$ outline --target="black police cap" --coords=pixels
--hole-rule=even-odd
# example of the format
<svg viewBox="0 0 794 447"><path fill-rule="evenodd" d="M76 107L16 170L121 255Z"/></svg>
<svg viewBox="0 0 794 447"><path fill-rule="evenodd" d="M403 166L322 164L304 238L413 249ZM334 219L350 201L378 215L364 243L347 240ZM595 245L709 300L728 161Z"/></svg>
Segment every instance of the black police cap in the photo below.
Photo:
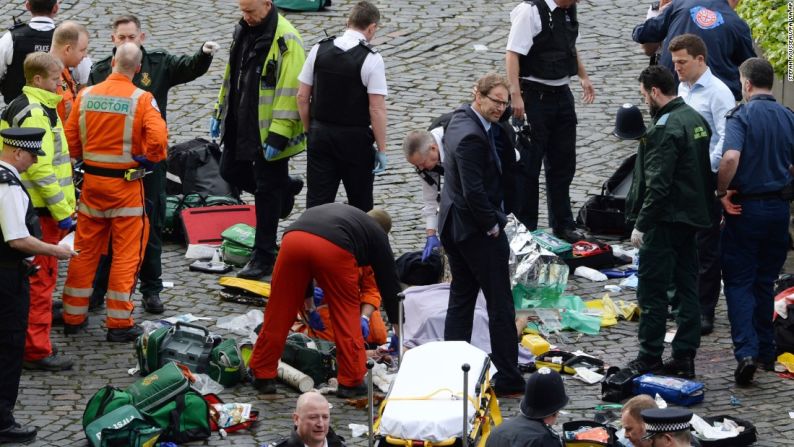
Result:
<svg viewBox="0 0 794 447"><path fill-rule="evenodd" d="M657 434L691 430L691 426L690 422L693 415L692 411L680 408L670 408L660 409L656 408L654 409L646 409L641 412L641 416L645 424L646 434L643 438L647 440Z"/></svg>
<svg viewBox="0 0 794 447"><path fill-rule="evenodd" d="M45 153L42 149L42 140L45 134L45 130L40 128L25 128L14 127L5 129L0 132L4 145L10 146L27 151L35 155L43 156Z"/></svg>

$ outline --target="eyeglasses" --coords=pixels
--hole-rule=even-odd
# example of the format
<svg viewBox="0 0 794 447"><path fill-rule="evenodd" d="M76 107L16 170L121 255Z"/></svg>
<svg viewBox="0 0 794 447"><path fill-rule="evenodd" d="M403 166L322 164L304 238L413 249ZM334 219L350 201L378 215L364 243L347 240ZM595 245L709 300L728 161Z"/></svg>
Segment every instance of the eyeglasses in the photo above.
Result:
<svg viewBox="0 0 794 447"><path fill-rule="evenodd" d="M494 103L499 107L504 108L508 107L511 103L508 101L502 101L494 98L486 94L482 96L484 96Z"/></svg>

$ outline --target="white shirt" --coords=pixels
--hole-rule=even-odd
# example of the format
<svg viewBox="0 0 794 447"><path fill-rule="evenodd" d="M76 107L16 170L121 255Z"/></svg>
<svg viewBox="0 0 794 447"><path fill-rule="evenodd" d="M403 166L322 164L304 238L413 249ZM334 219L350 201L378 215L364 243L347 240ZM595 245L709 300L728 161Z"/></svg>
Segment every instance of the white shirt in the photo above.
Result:
<svg viewBox="0 0 794 447"><path fill-rule="evenodd" d="M24 239L30 235L25 224L25 217L29 200L21 186L2 183L0 186L0 226L5 242L18 239ZM1 160L0 165L11 170L14 175L19 179L19 174L13 166Z"/></svg>
<svg viewBox="0 0 794 447"><path fill-rule="evenodd" d="M385 72L385 65L382 56L378 53L369 53L364 61L361 70L361 77L362 83L367 89L367 93L387 96L387 86ZM338 48L344 51L348 51L358 45L361 40L366 40L364 35L360 32L351 29L347 29L342 36L334 39L334 45ZM302 83L308 85L313 85L314 66L319 44L315 44L307 57L298 79Z"/></svg>
<svg viewBox="0 0 794 447"><path fill-rule="evenodd" d="M422 186L422 203L423 201L422 215L425 219L426 223L426 229L437 230L438 224L438 213L439 209L438 196L440 192L441 178L440 174L429 170L426 174L430 176L436 183L435 185L429 185L420 175L420 179ZM444 128L439 126L430 131L438 147L439 158L439 162L443 164L445 156L443 142Z"/></svg>
<svg viewBox="0 0 794 447"><path fill-rule="evenodd" d="M534 39L542 30L542 25L539 10L533 3L521 2L510 12L511 27L506 48L506 50L522 55L527 55L532 47ZM554 80L542 79L531 76L521 77L530 81L537 82L552 86L558 86L567 85L571 82L569 76ZM554 0L544 0L552 12L558 7Z"/></svg>
<svg viewBox="0 0 794 447"><path fill-rule="evenodd" d="M701 114L708 123L712 131L712 134L709 145L711 170L716 173L722 157L722 148L724 140L726 119L725 114L736 106L733 94L723 81L712 74L708 67L701 77L691 85L681 82L678 87L678 95L691 107Z"/></svg>

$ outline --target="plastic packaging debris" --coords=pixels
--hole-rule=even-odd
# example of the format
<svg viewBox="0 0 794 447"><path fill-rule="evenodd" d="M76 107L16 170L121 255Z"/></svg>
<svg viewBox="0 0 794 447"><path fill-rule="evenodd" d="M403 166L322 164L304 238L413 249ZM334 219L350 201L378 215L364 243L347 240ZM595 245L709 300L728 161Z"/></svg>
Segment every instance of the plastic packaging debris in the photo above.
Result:
<svg viewBox="0 0 794 447"><path fill-rule="evenodd" d="M488 50L487 46L480 44L475 44L474 46L474 50L477 51L486 51Z"/></svg>
<svg viewBox="0 0 794 447"><path fill-rule="evenodd" d="M145 335L146 334L150 333L155 330L167 326L172 326L173 324L163 320L147 320L140 323L140 324L143 329Z"/></svg>
<svg viewBox="0 0 794 447"><path fill-rule="evenodd" d="M730 404L733 406L737 406L741 405L741 400L734 395L731 395L730 400Z"/></svg>
<svg viewBox="0 0 794 447"><path fill-rule="evenodd" d="M189 313L181 315L167 318L162 320L171 324L176 324L176 322L180 322L189 323L196 321L202 320L209 321L213 320L213 318L207 317L199 317Z"/></svg>
<svg viewBox="0 0 794 447"><path fill-rule="evenodd" d="M351 429L351 437L356 438L363 436L368 433L368 427L364 425L351 423L347 426Z"/></svg>
<svg viewBox="0 0 794 447"><path fill-rule="evenodd" d="M721 421L715 421L714 425L711 425L697 415L695 414L690 421L697 437L702 440L714 440L730 438L738 436L743 431L744 427L740 427L735 421L726 418Z"/></svg>
<svg viewBox="0 0 794 447"><path fill-rule="evenodd" d="M625 266L623 267L604 269L598 270L602 273L608 278L626 278L632 275L637 273L637 269L633 267L627 267Z"/></svg>
<svg viewBox="0 0 794 447"><path fill-rule="evenodd" d="M210 406L210 415L216 422L219 428L224 428L239 424L248 421L251 416L252 405L244 403L215 403Z"/></svg>
<svg viewBox="0 0 794 447"><path fill-rule="evenodd" d="M127 370L128 375L133 376L139 375L138 374L140 370L141 369L137 366L132 368L131 368Z"/></svg>
<svg viewBox="0 0 794 447"><path fill-rule="evenodd" d="M559 311L556 309L551 309L539 308L534 310L543 324L544 329L550 333L557 332L562 330L562 324L560 318Z"/></svg>
<svg viewBox="0 0 794 447"><path fill-rule="evenodd" d="M656 403L658 408L663 409L667 408L667 402L662 398L660 394L657 393L655 396L655 399L654 399Z"/></svg>
<svg viewBox="0 0 794 447"><path fill-rule="evenodd" d="M238 335L249 336L259 324L263 322L264 318L262 310L258 309L253 309L243 315L236 315L226 316L218 318L216 325L219 328L228 330Z"/></svg>
<svg viewBox="0 0 794 447"><path fill-rule="evenodd" d="M550 252L542 249L533 243L533 249L519 261L515 268L511 282L514 289L514 300L522 298L532 299L549 298L557 298L563 293L567 284L569 269L562 259ZM516 296L516 286L520 286L521 293Z"/></svg>
<svg viewBox="0 0 794 447"><path fill-rule="evenodd" d="M605 376L585 367L576 367L574 369L577 373L573 377L584 381L585 383L592 384L599 383Z"/></svg>
<svg viewBox="0 0 794 447"><path fill-rule="evenodd" d="M561 313L562 319L561 323L564 328L568 328L589 335L595 335L599 333L601 322L601 317L597 316L589 315L585 313L572 310L566 310Z"/></svg>
<svg viewBox="0 0 794 447"><path fill-rule="evenodd" d="M397 374L389 373L387 365L382 363L376 363L372 371L372 377L373 385L378 389L384 393L388 392L392 382Z"/></svg>
<svg viewBox="0 0 794 447"><path fill-rule="evenodd" d="M75 232L71 230L71 232L67 234L64 238L60 240L59 245L66 245L72 250L74 250L74 248Z"/></svg>
<svg viewBox="0 0 794 447"><path fill-rule="evenodd" d="M234 267L223 262L220 258L219 250L215 250L211 260L207 261L197 260L190 264L189 269L191 271L195 271L209 273L225 273L231 271Z"/></svg>
<svg viewBox="0 0 794 447"><path fill-rule="evenodd" d="M638 284L638 278L636 274L632 274L632 275L624 279L624 280L620 282L620 286L625 288L636 289Z"/></svg>
<svg viewBox="0 0 794 447"><path fill-rule="evenodd" d="M195 244L189 244L185 256L186 259L211 259L219 247L215 245Z"/></svg>
<svg viewBox="0 0 794 447"><path fill-rule="evenodd" d="M203 395L210 394L218 394L224 391L224 387L220 384L212 379L206 374L200 373L192 373L196 380L191 384L191 387L198 392Z"/></svg>
<svg viewBox="0 0 794 447"><path fill-rule="evenodd" d="M624 247L620 245L611 245L613 252L613 256L628 264L633 262L633 257L637 254L638 250L635 248L630 248Z"/></svg>
<svg viewBox="0 0 794 447"><path fill-rule="evenodd" d="M584 266L578 266L574 271L574 276L582 277L596 282L605 281L609 278L603 273L602 273L597 270Z"/></svg>

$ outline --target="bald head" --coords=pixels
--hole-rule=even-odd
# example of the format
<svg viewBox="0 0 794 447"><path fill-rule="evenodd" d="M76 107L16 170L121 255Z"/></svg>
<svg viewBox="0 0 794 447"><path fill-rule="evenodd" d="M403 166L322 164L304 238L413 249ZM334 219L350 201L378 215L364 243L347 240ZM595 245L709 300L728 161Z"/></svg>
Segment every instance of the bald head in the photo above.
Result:
<svg viewBox="0 0 794 447"><path fill-rule="evenodd" d="M295 412L299 413L303 410L308 406L318 404L328 406L328 402L326 398L320 393L316 391L309 391L300 395L296 403L296 407Z"/></svg>
<svg viewBox="0 0 794 447"><path fill-rule="evenodd" d="M113 72L123 74L131 78L133 77L139 68L142 58L142 52L136 44L129 42L131 43L125 43L117 47L113 60Z"/></svg>
<svg viewBox="0 0 794 447"><path fill-rule="evenodd" d="M303 394L298 398L296 405L296 409L293 415L293 421L297 435L307 447L323 447L330 425L330 405L323 395L315 391L311 391Z"/></svg>
<svg viewBox="0 0 794 447"><path fill-rule="evenodd" d="M59 59L67 67L72 68L77 66L87 54L88 42L89 37L87 30L83 25L73 21L65 21L58 26L55 30L53 36L52 44L50 52Z"/></svg>

